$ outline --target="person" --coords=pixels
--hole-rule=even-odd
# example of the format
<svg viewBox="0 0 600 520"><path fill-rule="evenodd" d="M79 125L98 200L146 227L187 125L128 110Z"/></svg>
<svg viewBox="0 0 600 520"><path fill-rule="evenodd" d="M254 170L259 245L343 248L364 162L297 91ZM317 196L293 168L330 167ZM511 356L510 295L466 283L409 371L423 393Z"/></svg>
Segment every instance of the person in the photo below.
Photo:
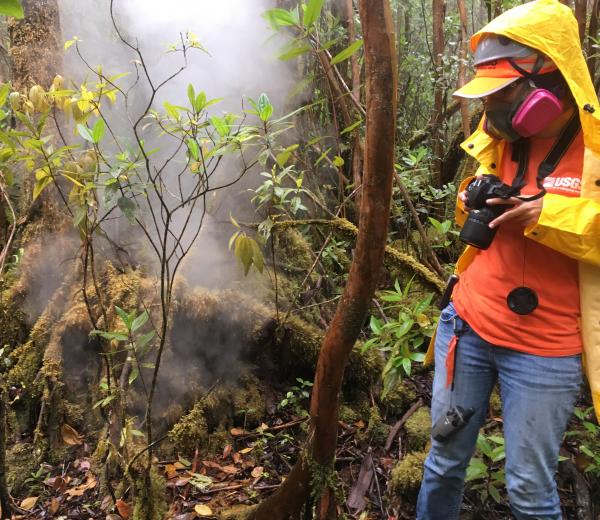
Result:
<svg viewBox="0 0 600 520"><path fill-rule="evenodd" d="M598 101L580 45L577 23L570 9L556 0L538 0L507 10L471 38L476 76L455 95L483 100L484 115L476 131L461 146L480 163L475 178L466 178L459 189L456 217L469 244L456 265L457 280L450 303L443 309L426 360L436 357L431 409L433 431L417 505L417 520L459 519L465 475L481 426L485 423L490 395L497 382L500 388L506 456L505 477L511 510L516 519L562 519L555 478L561 441L580 389L582 351L597 416L600 410L600 123Z"/></svg>

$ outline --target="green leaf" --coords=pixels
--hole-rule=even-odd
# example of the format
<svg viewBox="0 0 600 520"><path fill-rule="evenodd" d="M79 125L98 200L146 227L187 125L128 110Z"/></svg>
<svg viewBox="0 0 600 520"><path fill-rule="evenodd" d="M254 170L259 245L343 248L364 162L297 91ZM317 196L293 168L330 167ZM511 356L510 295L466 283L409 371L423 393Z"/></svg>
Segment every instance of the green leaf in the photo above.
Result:
<svg viewBox="0 0 600 520"><path fill-rule="evenodd" d="M128 382L130 386L135 380L136 380L139 375L139 371L137 367L134 367L131 372L129 376Z"/></svg>
<svg viewBox="0 0 600 520"><path fill-rule="evenodd" d="M100 117L95 123L93 127L92 134L93 142L97 144L102 140L105 134L106 126L104 120Z"/></svg>
<svg viewBox="0 0 600 520"><path fill-rule="evenodd" d="M195 112L200 113L206 105L206 93L202 90L196 97L192 103Z"/></svg>
<svg viewBox="0 0 600 520"><path fill-rule="evenodd" d="M488 488L488 490L490 495L496 503L501 503L502 499L499 492L495 486L491 485Z"/></svg>
<svg viewBox="0 0 600 520"><path fill-rule="evenodd" d="M268 97L264 92L259 97L258 101L256 105L257 110L259 118L263 121L268 121L271 116L273 112L273 107Z"/></svg>
<svg viewBox="0 0 600 520"><path fill-rule="evenodd" d="M131 332L135 332L139 329L148 321L149 317L148 311L144 311L144 312L135 318L132 323L131 328Z"/></svg>
<svg viewBox="0 0 600 520"><path fill-rule="evenodd" d="M376 334L380 335L382 332L382 326L381 321L376 318L375 316L371 316L370 321L370 327L372 331Z"/></svg>
<svg viewBox="0 0 600 520"><path fill-rule="evenodd" d="M345 162L343 158L337 155L336 155L332 161L334 166L338 167L338 168L343 166Z"/></svg>
<svg viewBox="0 0 600 520"><path fill-rule="evenodd" d="M340 52L333 57L331 61L331 65L334 65L343 61L349 58L360 49L363 45L363 40L359 39L354 42L345 49Z"/></svg>
<svg viewBox="0 0 600 520"><path fill-rule="evenodd" d="M0 0L0 14L14 17L21 20L24 16L23 8L19 0Z"/></svg>
<svg viewBox="0 0 600 520"><path fill-rule="evenodd" d="M126 311L119 307L119 306L115 305L115 309L118 315L128 330L131 330L131 324L132 320L130 316Z"/></svg>
<svg viewBox="0 0 600 520"><path fill-rule="evenodd" d="M285 47L286 51L279 55L278 58L283 61L288 61L301 55L311 50L313 48L308 44L300 44L294 41Z"/></svg>
<svg viewBox="0 0 600 520"><path fill-rule="evenodd" d="M298 11L294 9L289 11L279 8L274 8L266 11L263 16L270 24L272 28L276 30L281 28L281 27L297 25L299 24Z"/></svg>
<svg viewBox="0 0 600 520"><path fill-rule="evenodd" d="M36 200L42 192L48 185L52 183L52 177L48 176L50 177L46 177L41 180L37 181L34 187L33 192L33 200Z"/></svg>
<svg viewBox="0 0 600 520"><path fill-rule="evenodd" d="M85 206L81 206L76 209L74 213L73 222L75 227L79 227L83 222L87 216L87 209Z"/></svg>
<svg viewBox="0 0 600 520"><path fill-rule="evenodd" d="M223 137L227 136L230 132L230 127L225 120L216 116L210 116L209 120L220 136Z"/></svg>
<svg viewBox="0 0 600 520"><path fill-rule="evenodd" d="M340 132L340 135L343 135L347 133L351 132L355 129L360 126L360 125L363 121L363 119L362 118L345 128Z"/></svg>
<svg viewBox="0 0 600 520"><path fill-rule="evenodd" d="M126 197L120 197L117 202L117 205L125 216L130 222L133 222L135 218L135 211L137 206L133 200Z"/></svg>
<svg viewBox="0 0 600 520"><path fill-rule="evenodd" d="M187 92L188 98L192 107L194 106L196 98L196 96L194 88L192 84L189 84L187 88Z"/></svg>
<svg viewBox="0 0 600 520"><path fill-rule="evenodd" d="M89 128L79 123L77 126L78 134L82 137L87 141L91 143L95 143L94 138L92 133Z"/></svg>
<svg viewBox="0 0 600 520"><path fill-rule="evenodd" d="M228 248L230 250L231 250L233 245L238 237L242 232L238 230L232 235L229 241Z"/></svg>
<svg viewBox="0 0 600 520"><path fill-rule="evenodd" d="M250 237L243 235L236 240L235 247L235 255L242 264L244 268L244 274L246 277L248 273L253 261L253 253L254 253Z"/></svg>
<svg viewBox="0 0 600 520"><path fill-rule="evenodd" d="M318 19L321 11L324 4L324 0L309 0L305 10L303 19L303 23L306 28L310 28Z"/></svg>
<svg viewBox="0 0 600 520"><path fill-rule="evenodd" d="M0 106L2 106L6 103L8 96L10 92L10 87L8 83L4 83L0 88Z"/></svg>
<svg viewBox="0 0 600 520"><path fill-rule="evenodd" d="M200 157L200 152L198 144L196 140L191 138L189 138L186 142L190 155L195 161L199 161Z"/></svg>
<svg viewBox="0 0 600 520"><path fill-rule="evenodd" d="M138 348L143 348L153 339L155 335L155 332L156 331L152 330L147 333L140 336L136 339L136 344Z"/></svg>

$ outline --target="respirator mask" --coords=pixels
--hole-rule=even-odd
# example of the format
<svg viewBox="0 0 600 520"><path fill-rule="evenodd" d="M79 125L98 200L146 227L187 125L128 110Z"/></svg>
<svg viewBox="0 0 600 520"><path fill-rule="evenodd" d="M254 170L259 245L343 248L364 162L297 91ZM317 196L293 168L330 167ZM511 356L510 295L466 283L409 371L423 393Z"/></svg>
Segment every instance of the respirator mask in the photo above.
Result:
<svg viewBox="0 0 600 520"><path fill-rule="evenodd" d="M534 136L558 118L563 112L563 103L554 92L545 88L539 88L533 79L524 79L504 88L516 90L516 94L511 101L504 101L500 96L496 97L492 96L486 102L484 128L485 132L495 138L502 139L512 143L519 139Z"/></svg>

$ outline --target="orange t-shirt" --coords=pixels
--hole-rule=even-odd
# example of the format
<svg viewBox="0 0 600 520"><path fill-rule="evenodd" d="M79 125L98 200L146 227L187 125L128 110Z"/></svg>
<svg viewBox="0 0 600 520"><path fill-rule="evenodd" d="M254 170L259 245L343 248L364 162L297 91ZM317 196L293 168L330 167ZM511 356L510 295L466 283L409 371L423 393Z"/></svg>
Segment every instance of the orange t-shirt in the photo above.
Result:
<svg viewBox="0 0 600 520"><path fill-rule="evenodd" d="M490 248L479 252L460 278L453 294L453 300L458 313L484 339L492 344L542 356L565 356L578 354L583 350L580 329L580 306L577 261L524 236L524 227L511 221L500 225ZM546 192L571 197L579 197L583 159L583 132L579 132L552 175L543 180ZM555 142L554 138L531 138L529 163L526 175L526 185L521 191L522 196L532 195L538 192L535 179L538 167ZM514 289L521 286L529 287L538 294L538 307L530 314L520 315L510 310L507 304L507 295ZM510 186L516 174L517 164L511 160L511 146L507 146L499 168L501 180Z"/></svg>

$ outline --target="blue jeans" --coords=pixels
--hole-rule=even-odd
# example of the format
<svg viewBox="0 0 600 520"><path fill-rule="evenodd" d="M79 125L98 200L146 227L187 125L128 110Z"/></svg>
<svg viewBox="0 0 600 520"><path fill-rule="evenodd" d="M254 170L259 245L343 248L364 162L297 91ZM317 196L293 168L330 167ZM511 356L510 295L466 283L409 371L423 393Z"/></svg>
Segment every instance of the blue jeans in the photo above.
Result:
<svg viewBox="0 0 600 520"><path fill-rule="evenodd" d="M531 355L492 345L481 338L458 316L451 302L441 313L435 346L435 370L431 412L433 424L453 406L474 407L475 413L466 426L444 442L433 441L426 463L417 506L417 520L455 520L459 518L466 469L474 450L479 430L485 421L490 395L495 383L499 382L503 406L503 422L506 451L505 467L507 488L512 511L517 519L560 520L562 516L554 475L557 467L560 444L581 385L581 356L547 357ZM466 331L460 335L456 350L454 391L446 387L446 357L448 345L454 333L455 324Z"/></svg>

